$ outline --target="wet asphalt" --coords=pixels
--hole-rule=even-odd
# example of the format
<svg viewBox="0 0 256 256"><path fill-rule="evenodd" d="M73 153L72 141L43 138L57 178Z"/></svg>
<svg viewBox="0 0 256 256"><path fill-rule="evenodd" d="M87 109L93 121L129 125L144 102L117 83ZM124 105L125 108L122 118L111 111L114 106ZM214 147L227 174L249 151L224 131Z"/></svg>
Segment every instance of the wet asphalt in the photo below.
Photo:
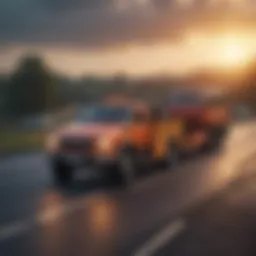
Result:
<svg viewBox="0 0 256 256"><path fill-rule="evenodd" d="M132 255L167 224L179 218L184 219L186 224L184 231L171 241L167 241L154 255L256 255L252 240L255 236L255 216L256 197L254 168L256 164L253 160L256 147L251 139L255 130L250 129L246 125L235 128L231 133L222 149L217 152L188 159L172 170L141 170L143 174L128 188L124 189L95 175L91 172L80 170L72 186L64 188L57 187L52 183L50 167L47 162L47 158L43 152L30 153L0 158L0 256L24 255L53 256L78 255L99 256Z"/></svg>

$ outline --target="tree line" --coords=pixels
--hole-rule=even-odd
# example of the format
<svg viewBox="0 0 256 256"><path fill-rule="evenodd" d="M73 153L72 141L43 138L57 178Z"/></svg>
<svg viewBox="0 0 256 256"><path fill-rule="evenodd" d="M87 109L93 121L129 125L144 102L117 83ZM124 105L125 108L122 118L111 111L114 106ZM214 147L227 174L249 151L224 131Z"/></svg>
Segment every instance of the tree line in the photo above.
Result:
<svg viewBox="0 0 256 256"><path fill-rule="evenodd" d="M90 77L86 76L79 79L73 79L64 76L52 71L46 64L41 57L35 56L25 56L20 59L16 68L10 75L4 75L0 76L0 114L2 118L20 118L25 116L48 112L67 106L71 104L84 103L98 98L107 93L122 91L126 90L126 82L125 78L122 74L118 74L113 77L109 78Z"/></svg>
<svg viewBox="0 0 256 256"><path fill-rule="evenodd" d="M12 73L8 75L4 75L0 76L0 116L3 118L19 118L25 116L41 113L50 112L56 109L64 107L73 104L83 103L98 99L109 93L115 92L129 92L135 95L148 95L154 98L158 95L164 95L169 87L179 82L168 78L167 79L159 78L154 79L150 78L136 82L128 78L121 73L107 78L102 78L95 76L87 76L75 79L69 78L52 71L46 64L42 58L37 56L24 56L18 62L16 67ZM234 94L236 100L247 104L256 110L256 62L250 64L246 71L246 75L238 90Z"/></svg>

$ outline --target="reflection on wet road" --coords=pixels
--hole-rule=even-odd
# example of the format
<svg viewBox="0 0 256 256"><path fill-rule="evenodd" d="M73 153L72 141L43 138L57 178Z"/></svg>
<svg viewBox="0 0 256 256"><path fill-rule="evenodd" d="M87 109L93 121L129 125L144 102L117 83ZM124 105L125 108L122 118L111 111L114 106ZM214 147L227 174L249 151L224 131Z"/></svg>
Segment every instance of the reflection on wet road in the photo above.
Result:
<svg viewBox="0 0 256 256"><path fill-rule="evenodd" d="M79 177L71 188L65 190L54 187L51 183L51 179L45 156L39 153L35 154L11 157L1 160L0 181L0 200L1 204L0 219L0 255L47 255L51 256L66 255L130 255L138 246L142 244L163 225L203 199L224 186L243 172L248 161L248 156L251 156L256 149L252 136L256 138L255 129L249 129L247 125L234 128L223 149L215 154L188 160L173 171L162 171L140 179L136 183L126 190L109 186L99 179L90 180Z"/></svg>
<svg viewBox="0 0 256 256"><path fill-rule="evenodd" d="M256 176L255 169L256 161L254 161L252 166L247 168L255 171L250 173L229 186L213 197L186 214L183 218L186 219L186 227L181 234L177 234L174 238L163 245L154 255L157 256L167 256L171 255L176 256L216 256L214 255L223 256L229 255L236 256L254 256L256 253L255 236L256 228L256 221L255 217L256 213Z"/></svg>

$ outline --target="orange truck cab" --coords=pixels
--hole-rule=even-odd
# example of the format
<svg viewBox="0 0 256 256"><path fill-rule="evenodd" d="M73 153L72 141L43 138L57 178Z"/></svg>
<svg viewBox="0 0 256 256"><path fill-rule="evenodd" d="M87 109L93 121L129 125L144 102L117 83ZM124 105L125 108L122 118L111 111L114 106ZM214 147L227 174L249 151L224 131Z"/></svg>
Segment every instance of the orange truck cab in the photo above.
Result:
<svg viewBox="0 0 256 256"><path fill-rule="evenodd" d="M46 149L50 158L54 180L61 183L72 181L74 171L79 168L94 167L94 169L103 171L107 174L111 167L118 165L119 174L126 182L133 176L134 164L134 156L139 151L146 151L151 145L153 133L153 127L150 123L150 109L142 104L134 103L130 102L105 102L80 109L76 115L72 123L53 132L48 137L46 143Z"/></svg>

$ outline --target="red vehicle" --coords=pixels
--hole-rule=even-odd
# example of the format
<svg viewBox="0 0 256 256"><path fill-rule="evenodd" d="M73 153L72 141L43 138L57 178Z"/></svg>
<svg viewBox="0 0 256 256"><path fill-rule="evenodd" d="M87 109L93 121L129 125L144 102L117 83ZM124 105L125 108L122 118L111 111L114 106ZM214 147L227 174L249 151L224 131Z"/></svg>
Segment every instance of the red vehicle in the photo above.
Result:
<svg viewBox="0 0 256 256"><path fill-rule="evenodd" d="M220 145L225 136L229 123L230 119L229 114L229 110L228 106L224 103L222 95L218 94L207 94L203 92L193 90L182 90L184 91L172 92L165 103L165 107L168 107L172 115L183 119L185 123L185 128L187 133L191 133L199 131L203 131L207 138L205 145L203 146L203 150L209 150L214 149Z"/></svg>

